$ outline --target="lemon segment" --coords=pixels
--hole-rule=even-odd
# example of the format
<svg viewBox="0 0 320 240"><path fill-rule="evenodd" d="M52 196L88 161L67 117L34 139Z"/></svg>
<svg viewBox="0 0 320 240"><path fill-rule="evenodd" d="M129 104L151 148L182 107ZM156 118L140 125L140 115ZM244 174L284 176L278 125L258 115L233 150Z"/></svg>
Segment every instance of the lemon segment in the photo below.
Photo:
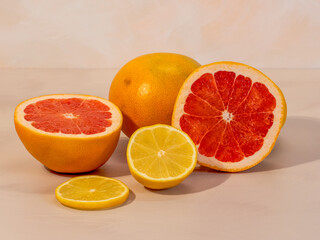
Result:
<svg viewBox="0 0 320 240"><path fill-rule="evenodd" d="M126 201L129 194L129 190L127 186L118 180L115 179L92 175L84 176L75 177L65 182L57 187L55 192L57 200L64 205L73 208L85 210L93 210L97 209L108 208L120 205Z"/></svg>
<svg viewBox="0 0 320 240"><path fill-rule="evenodd" d="M137 181L149 188L156 189L162 189L176 186L191 174L196 165L197 159L197 153L195 145L188 135L177 129L167 125L161 124L140 128L131 137L127 149L127 159L130 171Z"/></svg>

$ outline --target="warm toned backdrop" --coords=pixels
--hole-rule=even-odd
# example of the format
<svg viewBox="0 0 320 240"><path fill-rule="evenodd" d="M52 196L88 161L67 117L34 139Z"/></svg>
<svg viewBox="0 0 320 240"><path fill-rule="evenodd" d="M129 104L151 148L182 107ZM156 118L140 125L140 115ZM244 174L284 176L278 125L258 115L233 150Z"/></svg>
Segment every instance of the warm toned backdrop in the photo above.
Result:
<svg viewBox="0 0 320 240"><path fill-rule="evenodd" d="M244 62L259 68L320 68L320 14L320 0L272 0L268 1L240 0L229 1L199 0L109 0L102 1L82 0L0 0L0 68L119 68L128 60L144 53L163 51L182 53L197 59L201 64L222 60L230 60Z"/></svg>
<svg viewBox="0 0 320 240"><path fill-rule="evenodd" d="M320 154L319 150L320 130L320 0L223 0L219 1L186 0L0 0L0 189L0 239L8 240L105 239L120 240L127 239L136 240L145 239L160 240L169 239L182 240L208 239L231 240L238 239L255 240L286 239L295 240L319 240L320 204ZM28 153L15 132L13 120L14 108L23 100L41 95L55 93L81 93L107 97L110 84L119 67L129 60L141 54L156 51L180 52L195 58L202 64L225 59L247 63L261 69L282 89L288 104L288 117L273 151L261 164L247 171L235 174L214 172L204 168L198 168L182 183L177 187L161 191L150 191L137 182L131 175L126 162L127 137L122 136L114 153L107 164L91 173L115 178L124 182L131 190L129 199L124 205L114 209L99 211L81 211L65 207L55 199L54 192L58 185L74 176L58 174L48 171ZM315 69L299 69L295 68L319 68Z"/></svg>

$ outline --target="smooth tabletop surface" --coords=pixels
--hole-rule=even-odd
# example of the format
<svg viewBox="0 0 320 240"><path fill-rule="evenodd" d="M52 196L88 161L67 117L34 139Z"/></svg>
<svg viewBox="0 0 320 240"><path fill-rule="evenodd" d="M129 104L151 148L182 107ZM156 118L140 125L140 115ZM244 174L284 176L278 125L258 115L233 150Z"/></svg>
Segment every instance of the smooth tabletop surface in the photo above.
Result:
<svg viewBox="0 0 320 240"><path fill-rule="evenodd" d="M274 149L264 161L249 170L238 173L223 173L198 166L193 173L179 185L171 189L154 191L145 188L130 175L125 156L128 139L125 135L121 135L117 148L107 163L99 169L91 173L118 179L127 184L131 191L128 200L124 205L111 209L95 211L84 211L72 209L61 205L56 199L54 193L56 187L63 182L77 175L59 174L49 171L29 154L19 139L14 128L13 115L15 107L23 100L41 95L57 93L74 93L89 94L107 98L111 82L118 69L71 69L67 70L61 69L2 69L0 73L0 114L0 157L0 239L185 239L319 239L320 205L320 70L286 69L262 69L282 90L286 98L288 106L288 116Z"/></svg>

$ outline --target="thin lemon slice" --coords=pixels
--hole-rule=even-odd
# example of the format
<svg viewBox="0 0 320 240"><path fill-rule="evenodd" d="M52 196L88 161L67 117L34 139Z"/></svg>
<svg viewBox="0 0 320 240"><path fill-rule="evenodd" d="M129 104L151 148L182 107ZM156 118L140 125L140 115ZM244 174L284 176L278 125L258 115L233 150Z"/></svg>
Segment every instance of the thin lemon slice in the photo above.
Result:
<svg viewBox="0 0 320 240"><path fill-rule="evenodd" d="M110 178L100 176L92 175L83 176L75 177L63 183L57 187L55 192L57 200L64 205L73 208L85 210L93 210L97 209L108 208L120 205L126 201L129 194L129 190L127 186L123 183L118 180Z"/></svg>
<svg viewBox="0 0 320 240"><path fill-rule="evenodd" d="M127 159L130 171L137 181L144 185L146 187L154 189L160 189L169 188L177 185L183 181L187 177L191 174L195 167L197 162L197 150L192 140L187 134L177 129L167 125L159 124L152 126L144 127L137 130L130 138L127 149Z"/></svg>

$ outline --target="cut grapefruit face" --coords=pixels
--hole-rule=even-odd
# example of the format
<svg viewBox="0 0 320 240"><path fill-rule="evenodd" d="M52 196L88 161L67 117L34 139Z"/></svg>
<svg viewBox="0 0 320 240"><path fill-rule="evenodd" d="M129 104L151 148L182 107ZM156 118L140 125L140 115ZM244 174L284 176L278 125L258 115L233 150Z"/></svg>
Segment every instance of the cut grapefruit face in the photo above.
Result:
<svg viewBox="0 0 320 240"><path fill-rule="evenodd" d="M108 101L104 99L92 96L66 95L48 95L30 99L20 104L17 109L17 120L25 126L41 134L49 134L54 136L73 137L95 137L105 135L113 131L119 127L121 115L116 107Z"/></svg>
<svg viewBox="0 0 320 240"><path fill-rule="evenodd" d="M189 76L181 88L175 104L172 121L172 125L184 131L192 138L198 149L198 163L205 166L218 170L232 172L241 171L254 166L263 160L271 151L274 145L286 118L286 102L281 91L269 78L259 71L247 65L233 62L218 62L200 67Z"/></svg>
<svg viewBox="0 0 320 240"><path fill-rule="evenodd" d="M93 170L103 164L110 156L116 146L119 136L122 123L122 116L120 110L113 104L105 99L93 96L70 94L62 94L60 95L49 95L33 98L25 101L18 105L15 111L15 124L18 135L29 152L37 159L50 169L60 172L84 172Z"/></svg>

